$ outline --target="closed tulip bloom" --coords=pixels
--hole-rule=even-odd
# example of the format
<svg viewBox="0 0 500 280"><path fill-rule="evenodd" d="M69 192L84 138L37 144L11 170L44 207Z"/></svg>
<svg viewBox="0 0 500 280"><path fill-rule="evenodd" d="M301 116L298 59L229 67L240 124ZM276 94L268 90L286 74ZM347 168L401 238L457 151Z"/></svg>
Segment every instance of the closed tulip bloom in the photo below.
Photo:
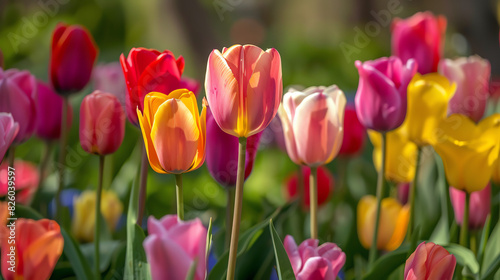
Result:
<svg viewBox="0 0 500 280"><path fill-rule="evenodd" d="M95 91L91 94L86 96L81 103L80 114L80 127L79 132L80 144L85 151L92 154L105 155L113 153L119 148L123 140L125 131L125 113L116 96L112 94L98 91Z"/></svg>
<svg viewBox="0 0 500 280"><path fill-rule="evenodd" d="M449 113L457 113L466 115L476 122L482 118L485 111L489 93L489 83L491 72L491 66L488 60L476 56L462 57L454 60L448 59L442 60L439 65L439 72L453 82L457 84L457 89L449 104Z"/></svg>
<svg viewBox="0 0 500 280"><path fill-rule="evenodd" d="M396 129L387 133L386 138L387 144L386 148L385 169L385 176L386 180L396 183L404 183L413 181L415 174L418 147L414 143L409 140L408 129L407 125L404 124ZM373 152L373 161L377 170L380 170L382 159L382 138L380 134L374 131L369 131L369 137L374 147Z"/></svg>
<svg viewBox="0 0 500 280"><path fill-rule="evenodd" d="M287 235L284 240L284 247L289 259L294 273L297 280L319 280L336 279L346 260L346 255L335 243L327 242L319 246L319 240L315 239L309 239L305 240L298 246L292 236Z"/></svg>
<svg viewBox="0 0 500 280"><path fill-rule="evenodd" d="M126 84L121 65L119 62L111 62L104 64L100 64L95 67L92 75L92 79L94 84L94 90L97 90L114 94L119 100L123 107L126 103L126 97L127 93Z"/></svg>
<svg viewBox="0 0 500 280"><path fill-rule="evenodd" d="M16 122L14 120L11 113L0 112L0 163L1 163L8 149L12 143L17 134L19 130L19 124Z"/></svg>
<svg viewBox="0 0 500 280"><path fill-rule="evenodd" d="M23 218L19 218L16 222L15 231L16 242L14 248L15 260L14 273L9 269L10 265L9 262L13 259L7 254L12 254L10 249L12 245L8 244L9 238L2 238L2 242L1 251L2 255L1 260L2 262L1 267L2 275L5 280L15 280L19 279L30 280L44 280L49 279L54 269L57 262L63 251L64 240L60 230L60 226L53 220L43 219L37 221Z"/></svg>
<svg viewBox="0 0 500 280"><path fill-rule="evenodd" d="M427 145L433 144L436 140L438 125L447 115L448 107L448 103L454 94L456 87L456 83L450 83L446 77L436 73L432 73L425 75L416 74L408 87L408 109L405 126L407 126L410 140L420 147Z"/></svg>
<svg viewBox="0 0 500 280"><path fill-rule="evenodd" d="M345 110L344 120L344 124L343 126L344 130L343 139L341 147L339 151L339 155L344 156L354 156L358 154L363 148L366 131L365 127L361 124L358 118L354 106L348 106Z"/></svg>
<svg viewBox="0 0 500 280"><path fill-rule="evenodd" d="M35 130L36 116L37 87L35 77L25 70L21 71L16 69L11 69L4 71L0 70L0 112L4 112L11 113L14 120L19 126L19 130L14 140L14 143L19 144L29 139Z"/></svg>
<svg viewBox="0 0 500 280"><path fill-rule="evenodd" d="M208 108L206 118L207 139L206 140L206 165L211 175L217 182L226 187L234 187L236 183L237 171L238 149L239 141L237 137L226 133L220 129L212 115L210 108ZM259 144L262 131L249 137L247 141L245 163L245 180L249 176L252 171Z"/></svg>
<svg viewBox="0 0 500 280"><path fill-rule="evenodd" d="M73 208L74 213L73 214L71 230L76 239L85 242L90 242L94 241L95 223L96 194L94 190L88 190L81 193L82 194L74 199ZM114 192L110 190L103 190L101 200L101 213L109 230L113 231L116 227L123 211L123 207L122 203Z"/></svg>
<svg viewBox="0 0 500 280"><path fill-rule="evenodd" d="M15 201L20 204L29 205L37 189L40 175L37 166L30 162L21 160L17 160L14 162L15 174L15 184L16 192ZM8 193L8 177L8 168L9 166L7 162L4 162L0 167L0 197L7 197Z"/></svg>
<svg viewBox="0 0 500 280"><path fill-rule="evenodd" d="M494 167L494 164L498 157L500 140L500 114L496 114L484 119L477 125L465 115L453 114L439 124L439 137L437 141L433 146L442 159L444 164L445 172L449 185L457 189L466 191L470 193L484 189L487 185L491 178Z"/></svg>
<svg viewBox="0 0 500 280"><path fill-rule="evenodd" d="M214 118L221 129L225 132L237 137L248 137L265 129L276 115L282 96L282 83L281 60L279 53L274 48L264 51L258 47L251 45L234 45L228 49L224 48L223 52L214 49L209 56L206 74L205 87L207 99L211 107Z"/></svg>
<svg viewBox="0 0 500 280"><path fill-rule="evenodd" d="M445 280L452 280L456 264L456 260L455 256L449 253L446 249L439 245L429 242L422 242L406 261L405 267L404 278L406 280L432 280L436 279Z"/></svg>
<svg viewBox="0 0 500 280"><path fill-rule="evenodd" d="M330 195L334 189L334 178L332 174L325 168L320 166L317 170L317 191L318 193L317 197L318 203L318 207L328 202ZM309 167L302 166L301 169L303 181L302 184L304 188L303 193L303 199L301 202L305 209L309 210L310 204L310 178L309 178L311 171ZM289 201L295 198L299 192L298 187L298 175L299 174L295 173L286 180L286 196Z"/></svg>
<svg viewBox="0 0 500 280"><path fill-rule="evenodd" d="M153 49L137 48L132 48L126 58L122 53L120 60L128 92L126 96L126 110L129 121L138 127L138 122L136 109L139 109L142 113L144 109L144 99L147 94L151 92L159 92L167 95L171 92L180 88L180 81L184 68L184 59L181 55L176 59L173 53L167 49L162 52Z"/></svg>
<svg viewBox="0 0 500 280"><path fill-rule="evenodd" d="M279 114L283 127L288 155L294 163L315 167L326 164L333 160L338 153L342 144L344 128L344 111L346 100L344 93L335 85L328 87L311 87L301 92L291 89L284 97L283 103L279 110Z"/></svg>
<svg viewBox="0 0 500 280"><path fill-rule="evenodd" d="M427 74L433 72L437 72L439 62L442 56L444 43L444 36L446 29L446 18L442 16L435 16L430 12L420 12L406 19L395 18L392 23L391 29L392 37L392 55L399 57L404 63L410 59L415 59L418 64L418 72L421 74Z"/></svg>
<svg viewBox="0 0 500 280"><path fill-rule="evenodd" d="M150 217L148 220L148 231L149 235L144 240L143 244L148 262L151 268L151 275L153 280L170 280L185 279L194 261L197 262L194 276L194 280L201 280L205 279L206 269L206 258L205 256L207 231L198 218L188 221L182 221L178 219L176 215L167 215L160 220Z"/></svg>
<svg viewBox="0 0 500 280"><path fill-rule="evenodd" d="M380 217L380 221L378 229L377 245L377 249L381 250L390 251L397 249L400 246L404 239L406 234L409 217L409 206L403 206L395 199L389 197L382 200ZM376 206L377 202L374 196L369 195L364 197L358 202L357 213L357 220L358 234L361 244L368 250L371 246L375 224Z"/></svg>
<svg viewBox="0 0 500 280"><path fill-rule="evenodd" d="M68 25L59 23L52 34L52 38L49 75L52 85L58 94L66 95L72 93L82 90L90 80L93 67L97 57L98 52L98 48L91 34L85 27L77 25Z"/></svg>
<svg viewBox="0 0 500 280"><path fill-rule="evenodd" d="M55 93L53 89L41 81L38 81L38 98L36 104L36 135L40 138L46 140L56 140L60 138L61 128L61 121L63 101L62 97ZM72 106L69 104L67 115L67 127L70 128L72 121Z"/></svg>
<svg viewBox="0 0 500 280"><path fill-rule="evenodd" d="M491 188L489 183L483 190L472 192L470 198L469 225L469 229L481 229L484 225L488 215L490 213L491 197ZM461 226L463 219L465 204L465 192L456 189L450 186L450 197L453 207L455 214L455 218L458 225Z"/></svg>
<svg viewBox="0 0 500 280"><path fill-rule="evenodd" d="M417 66L414 60L409 60L404 65L398 57L385 57L370 61L363 62L357 61L355 63L359 73L359 83L355 98L355 104L357 115L360 121L366 128L381 132L390 131L400 126L403 122L405 118L407 109L407 86L416 72Z"/></svg>
<svg viewBox="0 0 500 280"><path fill-rule="evenodd" d="M204 103L201 115L198 115L198 106L194 94L186 89L180 89L172 92L168 95L156 92L149 93L146 97L144 103L144 115L137 109L138 118L143 136L148 157L152 169L159 173L179 174L195 170L201 166L205 159L206 129L206 107Z"/></svg>

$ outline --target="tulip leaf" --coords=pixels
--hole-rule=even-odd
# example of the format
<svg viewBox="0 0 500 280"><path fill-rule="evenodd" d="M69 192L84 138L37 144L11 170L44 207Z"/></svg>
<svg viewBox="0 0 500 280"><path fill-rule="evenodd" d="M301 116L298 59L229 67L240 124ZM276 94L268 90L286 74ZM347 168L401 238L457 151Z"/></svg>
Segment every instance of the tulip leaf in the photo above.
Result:
<svg viewBox="0 0 500 280"><path fill-rule="evenodd" d="M39 213L33 209L29 207L18 204L17 204L15 209L15 213L16 217L20 217L25 218L36 220L43 219L44 217Z"/></svg>
<svg viewBox="0 0 500 280"><path fill-rule="evenodd" d="M207 228L206 246L205 255L205 259L208 260L210 252L210 250L212 242L212 216L209 221L208 230Z"/></svg>
<svg viewBox="0 0 500 280"><path fill-rule="evenodd" d="M492 266L495 261L500 255L500 223L497 223L497 224L491 233L490 237L487 243L484 253L484 257L483 261L481 265L482 269L482 275L486 275L486 270L487 270Z"/></svg>
<svg viewBox="0 0 500 280"><path fill-rule="evenodd" d="M271 234L276 262L276 270L278 274L278 278L281 280L296 279L290 262L289 258L281 240L274 227L272 220L270 220L269 225L269 229Z"/></svg>
<svg viewBox="0 0 500 280"><path fill-rule="evenodd" d="M491 228L491 214L489 214L486 219L485 224L482 230L481 239L477 255L477 259L479 264L483 264L484 254L489 237L489 233Z"/></svg>
<svg viewBox="0 0 500 280"><path fill-rule="evenodd" d="M61 227L61 233L64 239L64 247L63 252L70 262L77 279L93 279L94 275L91 269L89 264L83 255L78 245L74 239Z"/></svg>
<svg viewBox="0 0 500 280"><path fill-rule="evenodd" d="M469 249L457 244L449 244L447 245L442 245L447 251L455 256L457 263L469 269L471 273L475 275L479 273L479 265L473 252Z"/></svg>
<svg viewBox="0 0 500 280"><path fill-rule="evenodd" d="M119 247L122 242L114 240L105 240L100 243L99 249L100 253L100 261L99 269L102 273L108 268L111 262L111 259L114 253ZM88 243L80 246L81 252L85 256L89 263L94 263L95 253L95 247L94 243Z"/></svg>
<svg viewBox="0 0 500 280"><path fill-rule="evenodd" d="M409 249L409 245L405 244L399 248L382 256L376 260L372 267L364 277L363 280L371 280L371 279L375 280L380 279L381 275L387 276L389 275L400 266L404 264L406 260Z"/></svg>
<svg viewBox="0 0 500 280"><path fill-rule="evenodd" d="M495 275L499 273L500 273L500 256L499 254L496 258L486 270L483 275L482 274L481 280L490 280L494 279Z"/></svg>

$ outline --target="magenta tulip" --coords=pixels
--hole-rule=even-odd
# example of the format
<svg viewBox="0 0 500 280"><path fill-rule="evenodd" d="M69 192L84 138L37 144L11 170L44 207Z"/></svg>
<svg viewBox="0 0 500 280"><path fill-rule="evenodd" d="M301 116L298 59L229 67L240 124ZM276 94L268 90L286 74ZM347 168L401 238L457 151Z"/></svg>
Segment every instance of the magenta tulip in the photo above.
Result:
<svg viewBox="0 0 500 280"><path fill-rule="evenodd" d="M348 157L357 155L363 148L366 131L364 127L360 122L357 116L354 106L347 106L345 110L344 117L344 131L342 145L339 151L339 155Z"/></svg>
<svg viewBox="0 0 500 280"><path fill-rule="evenodd" d="M36 117L37 86L35 77L25 70L21 71L16 69L11 69L4 71L0 70L0 112L4 112L11 113L14 119L19 125L19 130L17 135L14 140L14 143L19 144L31 137L35 129Z"/></svg>
<svg viewBox="0 0 500 280"><path fill-rule="evenodd" d="M444 248L431 242L422 242L406 261L404 275L404 280L452 280L456 264L456 260L455 256L451 254Z"/></svg>
<svg viewBox="0 0 500 280"><path fill-rule="evenodd" d="M487 217L490 212L491 198L491 188L489 183L487 187L479 191L472 192L470 198L469 225L469 229L479 229L483 227ZM461 226L463 219L465 204L465 192L452 187L450 187L450 198L454 209L455 217L457 224Z"/></svg>
<svg viewBox="0 0 500 280"><path fill-rule="evenodd" d="M200 92L201 88L201 84L196 80L188 77L182 77L180 80L179 88L183 88L187 89L195 94L195 96L198 96Z"/></svg>
<svg viewBox="0 0 500 280"><path fill-rule="evenodd" d="M170 280L185 279L194 261L197 261L194 279L201 280L205 278L206 270L206 258L205 256L207 231L198 218L190 221L182 221L178 219L176 215L167 215L160 220L150 217L148 220L148 230L149 234L144 241L143 245L146 253L147 259L151 269L151 275L153 280Z"/></svg>
<svg viewBox="0 0 500 280"><path fill-rule="evenodd" d="M83 99L80 110L80 122L79 135L81 146L86 152L94 154L103 155L114 153L119 147L123 141L125 130L125 113L116 96L110 93L106 93L95 90L92 94L88 95Z"/></svg>
<svg viewBox="0 0 500 280"><path fill-rule="evenodd" d="M5 155L5 154L12 143L17 134L19 130L19 124L13 120L12 114L8 113L0 112L0 161L1 163Z"/></svg>
<svg viewBox="0 0 500 280"><path fill-rule="evenodd" d="M356 61L355 64L358 69L359 75L359 83L355 98L355 104L357 115L360 121L366 128L381 132L386 132L394 129L400 126L403 122L405 118L407 109L407 87L416 72L417 66L414 60L410 58L404 65L398 57L384 58L363 62Z"/></svg>
<svg viewBox="0 0 500 280"><path fill-rule="evenodd" d="M439 72L450 80L450 82L454 82L458 85L456 91L449 103L449 114L457 113L466 115L476 122L482 118L484 114L489 93L489 84L491 72L491 66L488 60L475 55L470 57L462 57L454 60L448 59L442 60L439 65Z"/></svg>
<svg viewBox="0 0 500 280"><path fill-rule="evenodd" d="M208 106L206 125L207 135L206 150L206 161L207 167L212 177L223 186L228 187L234 187L236 183L237 171L238 149L239 142L238 138L222 131L216 122L209 107ZM253 168L255 158L257 153L259 142L262 132L260 132L251 136L247 139L245 163L245 179L249 176Z"/></svg>
<svg viewBox="0 0 500 280"><path fill-rule="evenodd" d="M125 101L127 92L125 80L120 62L112 62L105 64L100 64L95 67L92 75L92 79L94 84L94 90L97 90L114 94L119 100L123 107L125 105Z"/></svg>
<svg viewBox="0 0 500 280"><path fill-rule="evenodd" d="M298 247L292 236L287 235L284 240L284 246L291 263L295 276L297 280L325 280L336 279L339 272L343 266L346 260L346 255L336 244L328 242L318 247L319 241L316 239L308 239L304 241Z"/></svg>
<svg viewBox="0 0 500 280"><path fill-rule="evenodd" d="M404 64L411 59L415 59L418 64L418 72L423 75L433 72L437 72L439 62L442 56L444 42L443 38L446 28L446 19L442 16L435 16L430 12L420 12L407 19L402 19L398 18L394 19L391 27L392 33L392 54L401 59Z"/></svg>
<svg viewBox="0 0 500 280"><path fill-rule="evenodd" d="M55 93L53 89L41 81L38 81L38 98L36 104L36 134L39 138L47 140L56 140L60 138L61 128L61 121L63 101L62 97ZM67 128L71 127L72 119L72 108L69 104L67 115Z"/></svg>

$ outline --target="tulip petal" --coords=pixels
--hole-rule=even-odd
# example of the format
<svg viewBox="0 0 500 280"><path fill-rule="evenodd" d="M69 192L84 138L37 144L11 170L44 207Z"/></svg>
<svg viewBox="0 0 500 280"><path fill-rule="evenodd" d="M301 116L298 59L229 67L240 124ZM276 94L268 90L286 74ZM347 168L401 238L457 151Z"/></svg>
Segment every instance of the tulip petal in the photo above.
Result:
<svg viewBox="0 0 500 280"><path fill-rule="evenodd" d="M410 256L406 261L405 266L405 279L421 279L425 279L427 273L427 269L426 262L428 256L426 243L422 242ZM409 275L414 275L409 278Z"/></svg>
<svg viewBox="0 0 500 280"><path fill-rule="evenodd" d="M158 156L154 145L151 136L151 126L148 119L143 116L139 108L137 108L138 122L139 122L143 138L146 152L150 165L155 172L162 173L167 173L162 168L159 162ZM146 113L150 112L146 110Z"/></svg>
<svg viewBox="0 0 500 280"><path fill-rule="evenodd" d="M391 251L395 250L396 249L400 246L404 239L406 235L408 223L409 221L409 206L403 206L397 215L396 221L393 233L391 239L387 242L386 249L386 250Z"/></svg>
<svg viewBox="0 0 500 280"><path fill-rule="evenodd" d="M332 271L335 276L338 275L339 272L345 263L346 259L346 255L345 254L336 244L332 243L326 243L318 247L318 252L319 256L320 256L327 260L331 262Z"/></svg>
<svg viewBox="0 0 500 280"><path fill-rule="evenodd" d="M301 162L298 155L297 149L294 132L293 131L293 126L285 110L283 105L281 105L278 110L278 114L282 123L282 125L285 141L287 153L292 161L297 164L301 164Z"/></svg>
<svg viewBox="0 0 500 280"><path fill-rule="evenodd" d="M144 241L143 246L146 252L147 259L150 266L152 279L172 280L181 279L185 279L192 262L192 261L180 246L165 236L149 235ZM167 269L166 264L171 264Z"/></svg>
<svg viewBox="0 0 500 280"><path fill-rule="evenodd" d="M438 262L431 262L433 265L427 279L432 279L451 280L453 277L454 272L456 264L456 260L455 256L447 252L445 252L449 254L445 256Z"/></svg>
<svg viewBox="0 0 500 280"><path fill-rule="evenodd" d="M284 240L284 247L289 259L293 270L296 275L301 269L302 265L302 259L299 253L297 245L294 239L291 235L287 235Z"/></svg>
<svg viewBox="0 0 500 280"><path fill-rule="evenodd" d="M321 257L314 257L307 259L301 271L297 275L297 279L302 280L335 280L335 276L332 271L331 264L325 259Z"/></svg>
<svg viewBox="0 0 500 280"><path fill-rule="evenodd" d="M26 249L23 253L24 275L25 279L45 279L49 278L58 260L62 253L64 241L62 236L59 230L52 230L51 232L47 232L41 236ZM59 229L59 227L56 223L57 229ZM52 224L56 224L53 220Z"/></svg>

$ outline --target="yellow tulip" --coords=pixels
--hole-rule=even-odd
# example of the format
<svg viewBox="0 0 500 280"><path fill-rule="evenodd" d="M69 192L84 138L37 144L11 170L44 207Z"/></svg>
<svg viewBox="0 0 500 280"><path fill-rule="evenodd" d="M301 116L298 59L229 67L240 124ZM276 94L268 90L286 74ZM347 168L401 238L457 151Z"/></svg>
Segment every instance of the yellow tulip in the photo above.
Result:
<svg viewBox="0 0 500 280"><path fill-rule="evenodd" d="M408 128L409 139L419 146L430 145L435 142L435 135L438 125L442 119L446 118L447 114L449 101L454 95L456 88L456 83L451 84L447 78L437 73L433 73L422 75L417 73L408 86L408 107L405 121Z"/></svg>
<svg viewBox="0 0 500 280"><path fill-rule="evenodd" d="M95 217L95 211L96 195L95 191L88 190L83 192L74 202L74 212L72 222L72 232L77 239L86 242L92 242L94 239ZM107 190L102 190L101 207L101 213L110 230L113 230L116 226L123 211L123 205L115 193Z"/></svg>
<svg viewBox="0 0 500 280"><path fill-rule="evenodd" d="M484 119L477 125L467 116L459 114L454 114L439 123L437 138L437 142L433 145L435 150L441 157L443 161L447 180L451 186L470 193L484 189L486 187L492 176L494 165L498 157L500 145L500 114L495 114Z"/></svg>
<svg viewBox="0 0 500 280"><path fill-rule="evenodd" d="M144 140L149 162L153 170L159 173L179 174L194 170L200 167L203 163L205 159L206 127L206 111L205 100L203 105L203 109L200 116L198 114L198 108L195 95L190 91L186 89L180 89L171 92L167 95L156 92L152 92L146 95L144 102L144 115L137 109L138 118Z"/></svg>
<svg viewBox="0 0 500 280"><path fill-rule="evenodd" d="M417 146L409 140L407 127L405 124L386 134L387 139L386 154L386 163L385 178L390 181L397 183L405 183L413 181L415 175ZM377 170L380 170L382 153L381 148L381 134L374 131L370 131L368 132L370 140L374 146L373 155L373 161Z"/></svg>
<svg viewBox="0 0 500 280"><path fill-rule="evenodd" d="M380 222L378 230L377 247L380 250L391 251L396 249L400 246L404 239L406 234L409 217L409 206L402 206L398 201L393 198L386 198L382 200L381 209ZM358 235L361 243L367 250L371 247L375 223L376 207L377 201L374 196L369 195L363 197L358 204L357 211L357 221Z"/></svg>

